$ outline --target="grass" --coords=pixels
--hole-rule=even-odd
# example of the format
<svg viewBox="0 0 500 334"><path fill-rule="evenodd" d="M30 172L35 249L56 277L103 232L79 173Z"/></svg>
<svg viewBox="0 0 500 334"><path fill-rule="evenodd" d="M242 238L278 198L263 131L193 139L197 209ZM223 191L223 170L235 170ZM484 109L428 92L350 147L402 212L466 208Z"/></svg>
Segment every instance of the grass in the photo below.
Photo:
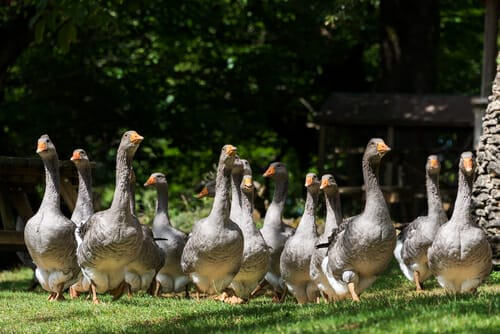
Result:
<svg viewBox="0 0 500 334"><path fill-rule="evenodd" d="M297 305L290 296L284 304L274 304L268 297L262 296L244 305L233 306L210 300L188 300L180 298L155 298L142 294L112 302L109 296L102 296L105 305L94 305L84 299L55 302L46 302L47 292L40 290L26 292L32 276L31 270L23 268L12 271L0 272L0 333L216 333L324 333L329 332L348 333L487 333L500 332L500 272L493 272L488 281L479 288L477 294L457 295L445 294L435 281L426 282L427 291L420 294L414 293L412 284L404 279L394 262L386 273L362 296L362 302L358 304L350 301L328 304Z"/></svg>

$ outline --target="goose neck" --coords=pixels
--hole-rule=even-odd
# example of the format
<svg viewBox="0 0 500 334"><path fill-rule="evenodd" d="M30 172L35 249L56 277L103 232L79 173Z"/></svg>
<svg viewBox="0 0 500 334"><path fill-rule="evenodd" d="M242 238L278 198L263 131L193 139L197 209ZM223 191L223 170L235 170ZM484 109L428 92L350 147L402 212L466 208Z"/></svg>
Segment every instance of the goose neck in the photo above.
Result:
<svg viewBox="0 0 500 334"><path fill-rule="evenodd" d="M439 218L443 215L444 211L440 194L439 187L439 177L437 173L432 175L426 174L426 190L427 194L428 214L431 217Z"/></svg>
<svg viewBox="0 0 500 334"><path fill-rule="evenodd" d="M466 176L460 169L459 173L458 188L454 209L452 216L452 220L459 222L467 223L471 223L471 206L472 184L473 176Z"/></svg>
<svg viewBox="0 0 500 334"><path fill-rule="evenodd" d="M45 172L45 189L43 198L40 207L46 207L59 208L60 204L60 181L59 162L57 154L52 157L47 159L43 159L44 166Z"/></svg>
<svg viewBox="0 0 500 334"><path fill-rule="evenodd" d="M370 162L368 158L364 157L363 160L363 174L365 186L366 196L366 200L364 213L371 216L376 216L378 217L383 215L388 216L388 211L386 203L378 182L379 166L379 162Z"/></svg>
<svg viewBox="0 0 500 334"><path fill-rule="evenodd" d="M131 212L130 203L130 179L132 171L132 157L129 157L127 153L124 149L119 148L117 153L116 164L116 180L115 189L111 206L112 209L116 209L125 210L129 213Z"/></svg>
<svg viewBox="0 0 500 334"><path fill-rule="evenodd" d="M165 220L168 226L169 224L170 226L170 221L168 213L168 190L166 185L158 185L157 188L157 194L156 211L156 215L165 215L167 219Z"/></svg>
<svg viewBox="0 0 500 334"><path fill-rule="evenodd" d="M305 204L304 212L298 227L297 228L296 233L301 234L316 235L317 233L315 215L315 210L317 206L318 200L318 192L308 191Z"/></svg>
<svg viewBox="0 0 500 334"><path fill-rule="evenodd" d="M328 193L325 193L326 216L325 221L325 226L324 233L329 235L334 228L338 228L341 218L340 197L340 193L336 192L332 194Z"/></svg>
<svg viewBox="0 0 500 334"><path fill-rule="evenodd" d="M73 218L86 220L94 212L93 205L92 182L91 172L91 168L88 166L77 167L78 179L79 181L77 199L75 205L75 209L72 216L72 220L75 221Z"/></svg>
<svg viewBox="0 0 500 334"><path fill-rule="evenodd" d="M231 176L231 208L230 206L231 217L236 216L234 217L238 217L242 209L241 206L241 202L242 198L240 189L240 185L244 176L240 173L232 173Z"/></svg>
<svg viewBox="0 0 500 334"><path fill-rule="evenodd" d="M229 197L230 180L231 174L231 170L224 167L224 164L220 163L218 169L216 180L215 195L213 204L210 216L224 217L225 222L229 216L229 203L228 205Z"/></svg>

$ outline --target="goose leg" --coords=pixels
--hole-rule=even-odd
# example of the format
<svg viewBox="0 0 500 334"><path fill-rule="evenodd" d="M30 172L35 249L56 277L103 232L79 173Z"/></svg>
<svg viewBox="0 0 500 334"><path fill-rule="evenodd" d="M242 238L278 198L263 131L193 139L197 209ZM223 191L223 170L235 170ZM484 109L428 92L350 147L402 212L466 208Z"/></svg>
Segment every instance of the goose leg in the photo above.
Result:
<svg viewBox="0 0 500 334"><path fill-rule="evenodd" d="M98 298L97 296L96 287L94 283L91 283L90 288L91 288L92 298L92 303L95 304L99 304L101 303Z"/></svg>
<svg viewBox="0 0 500 334"><path fill-rule="evenodd" d="M55 298L56 294L55 292L51 292L47 299L49 301L53 301Z"/></svg>
<svg viewBox="0 0 500 334"><path fill-rule="evenodd" d="M355 290L355 283L353 282L349 282L347 285L350 293L353 300L353 301L360 302L359 296L357 294Z"/></svg>
<svg viewBox="0 0 500 334"><path fill-rule="evenodd" d="M288 287L285 285L284 289L281 296L278 295L278 299L277 302L282 303L286 300L286 298L288 291Z"/></svg>
<svg viewBox="0 0 500 334"><path fill-rule="evenodd" d="M125 291L127 290L128 293L131 293L130 285L129 285L124 281L122 281L118 286L118 287L110 291L110 293L113 297L113 300L117 300L117 299L121 298Z"/></svg>
<svg viewBox="0 0 500 334"><path fill-rule="evenodd" d="M188 299L190 298L189 289L188 284L186 284L185 287L185 298Z"/></svg>
<svg viewBox="0 0 500 334"><path fill-rule="evenodd" d="M156 281L156 284L153 295L156 297L158 297L160 294L161 287L161 283L158 281Z"/></svg>
<svg viewBox="0 0 500 334"><path fill-rule="evenodd" d="M75 288L74 286L70 286L69 290L70 298L73 299L78 298L80 294Z"/></svg>
<svg viewBox="0 0 500 334"><path fill-rule="evenodd" d="M261 280L252 292L251 291L250 297L254 297L258 292L268 285L269 285L269 283L265 278Z"/></svg>
<svg viewBox="0 0 500 334"><path fill-rule="evenodd" d="M420 273L418 271L414 271L414 280L416 287L416 291L418 292L422 291L422 287L420 283Z"/></svg>

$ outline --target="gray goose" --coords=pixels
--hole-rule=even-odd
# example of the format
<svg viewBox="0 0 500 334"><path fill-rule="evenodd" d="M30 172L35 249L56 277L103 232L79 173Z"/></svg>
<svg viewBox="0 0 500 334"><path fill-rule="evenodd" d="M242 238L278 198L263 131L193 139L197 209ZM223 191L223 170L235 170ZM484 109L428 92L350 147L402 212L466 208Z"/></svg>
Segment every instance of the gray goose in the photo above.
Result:
<svg viewBox="0 0 500 334"><path fill-rule="evenodd" d="M307 195L304 212L302 216L299 224L293 236L288 239L281 254L280 261L280 265L281 275L288 289L297 300L299 304L315 301L319 292L315 282L311 280L310 273L310 263L317 241L317 234L315 212L318 201L320 183L315 173L308 173L306 177L305 186L307 189Z"/></svg>
<svg viewBox="0 0 500 334"><path fill-rule="evenodd" d="M254 207L253 203L254 189L251 167L248 160L240 159L242 166L243 175L240 186L241 196L241 212L237 222L242 232L244 241L244 247L242 261L240 269L229 286L234 292L236 298L232 297L229 301L231 303L242 303L248 301L251 293L257 286L261 279L263 279L268 269L269 259L269 253L268 248L260 232L255 225L253 218L253 213Z"/></svg>
<svg viewBox="0 0 500 334"><path fill-rule="evenodd" d="M456 293L473 292L489 274L492 268L492 252L489 243L483 230L475 224L471 215L471 202L472 186L474 175L474 160L472 152L463 152L460 157L459 167L458 190L452 216L449 221L444 224L439 228L432 244L428 251L429 267L437 279L439 284L447 290Z"/></svg>
<svg viewBox="0 0 500 334"><path fill-rule="evenodd" d="M339 227L342 219L341 217L340 196L338 186L335 179L332 174L326 174L322 176L320 188L324 192L325 198L326 214L324 232L317 238L317 244L327 243L329 238ZM335 292L331 286L322 268L322 264L327 256L328 248L325 247L321 248L315 248L311 259L310 268L310 274L311 278L316 284L319 290L326 295L328 300L334 300L336 296Z"/></svg>
<svg viewBox="0 0 500 334"><path fill-rule="evenodd" d="M27 221L24 231L25 244L36 267L35 274L43 289L50 292L48 300L52 301L65 299L62 292L79 279L80 271L75 253L77 246L74 233L75 229L74 223L63 215L60 208L60 187L59 164L58 156L54 144L46 134L38 138L37 151L44 163L45 173L45 192L38 211Z"/></svg>
<svg viewBox="0 0 500 334"><path fill-rule="evenodd" d="M295 229L285 224L282 219L285 204L288 190L288 172L285 164L281 162L272 162L263 175L263 176L268 177L275 182L275 187L272 200L266 212L263 225L260 231L265 241L269 248L270 256L270 260L269 269L265 276L265 280L273 287L277 299L282 299L281 295L284 291L284 284L281 279L280 262L280 257L284 246L289 237L294 233Z"/></svg>
<svg viewBox="0 0 500 334"><path fill-rule="evenodd" d="M396 233L390 218L388 208L378 182L378 172L381 159L390 149L381 138L373 138L369 142L365 150L362 161L362 167L366 193L366 199L364 211L359 215L346 220L340 229L344 228L330 245L328 252L328 260L324 269L329 281L339 298L344 298L350 295L354 301L359 301L359 294L369 287L376 279L379 274L385 269L391 260L396 241Z"/></svg>
<svg viewBox="0 0 500 334"><path fill-rule="evenodd" d="M78 262L84 275L91 281L92 300L94 304L100 303L96 293L111 292L116 299L121 297L127 286L125 279L125 267L139 255L143 241L143 235L142 228L136 217L131 212L131 205L130 183L132 168L132 162L136 151L143 139L136 131L128 131L123 134L117 151L116 164L116 183L111 207L106 210L94 213L80 229L83 240L77 251Z"/></svg>
<svg viewBox="0 0 500 334"><path fill-rule="evenodd" d="M125 281L129 287L128 292L129 296L140 290L147 291L153 295L155 291L156 283L154 279L157 273L161 268L165 261L165 254L154 239L153 233L149 227L145 225L141 225L143 237L141 250L137 258L128 264L125 271ZM129 180L130 198L130 206L131 214L136 217L135 207L136 201L135 202L136 180L135 173L132 168Z"/></svg>
<svg viewBox="0 0 500 334"><path fill-rule="evenodd" d="M80 226L87 221L90 216L94 213L92 186L92 173L90 161L86 152L82 149L75 149L70 159L76 166L79 181L77 198L71 219L76 226L75 235L78 246L80 245L82 240L80 236ZM90 282L83 274L78 281L70 287L70 296L73 298L78 297L79 293L89 291L90 287Z"/></svg>
<svg viewBox="0 0 500 334"><path fill-rule="evenodd" d="M426 187L428 210L428 215L418 217L414 220L399 234L394 252L395 257L399 263L401 269L406 278L415 283L417 292L422 290L421 283L432 275L428 267L427 250L431 245L439 227L448 220L443 207L441 197L439 191L439 182L440 164L437 155L429 155L425 168L426 172Z"/></svg>
<svg viewBox="0 0 500 334"><path fill-rule="evenodd" d="M181 265L184 273L188 274L199 291L210 294L222 292L230 283L239 270L243 251L243 238L241 230L234 222L229 219L229 193L231 173L235 158L236 147L228 144L223 146L220 156L217 171L215 196L211 212L207 217L195 222L191 233L184 248L181 260Z"/></svg>
<svg viewBox="0 0 500 334"><path fill-rule="evenodd" d="M181 258L184 246L187 240L187 236L184 232L180 231L171 225L168 210L168 184L165 174L157 172L150 175L144 185L146 187L156 187L157 195L156 212L153 220L152 227L153 234L156 239L161 239L156 241L159 246L165 253L165 261L156 276L156 285L154 295L158 296L162 292L168 293L173 292L179 292L186 288L190 280L188 276L183 273L181 266Z"/></svg>

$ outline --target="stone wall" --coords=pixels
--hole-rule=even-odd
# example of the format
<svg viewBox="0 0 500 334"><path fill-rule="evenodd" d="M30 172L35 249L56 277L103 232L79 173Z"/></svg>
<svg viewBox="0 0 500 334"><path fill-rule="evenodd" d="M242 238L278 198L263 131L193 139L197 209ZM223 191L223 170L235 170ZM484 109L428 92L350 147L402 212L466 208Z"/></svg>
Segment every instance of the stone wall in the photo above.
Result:
<svg viewBox="0 0 500 334"><path fill-rule="evenodd" d="M496 265L500 265L500 120L500 65L497 65L497 72L492 89L492 95L488 97L489 102L484 116L482 125L483 133L480 139L476 154L477 156L477 162L476 179L474 183L473 194L474 213L478 224L484 229L488 236L493 252L493 261Z"/></svg>

